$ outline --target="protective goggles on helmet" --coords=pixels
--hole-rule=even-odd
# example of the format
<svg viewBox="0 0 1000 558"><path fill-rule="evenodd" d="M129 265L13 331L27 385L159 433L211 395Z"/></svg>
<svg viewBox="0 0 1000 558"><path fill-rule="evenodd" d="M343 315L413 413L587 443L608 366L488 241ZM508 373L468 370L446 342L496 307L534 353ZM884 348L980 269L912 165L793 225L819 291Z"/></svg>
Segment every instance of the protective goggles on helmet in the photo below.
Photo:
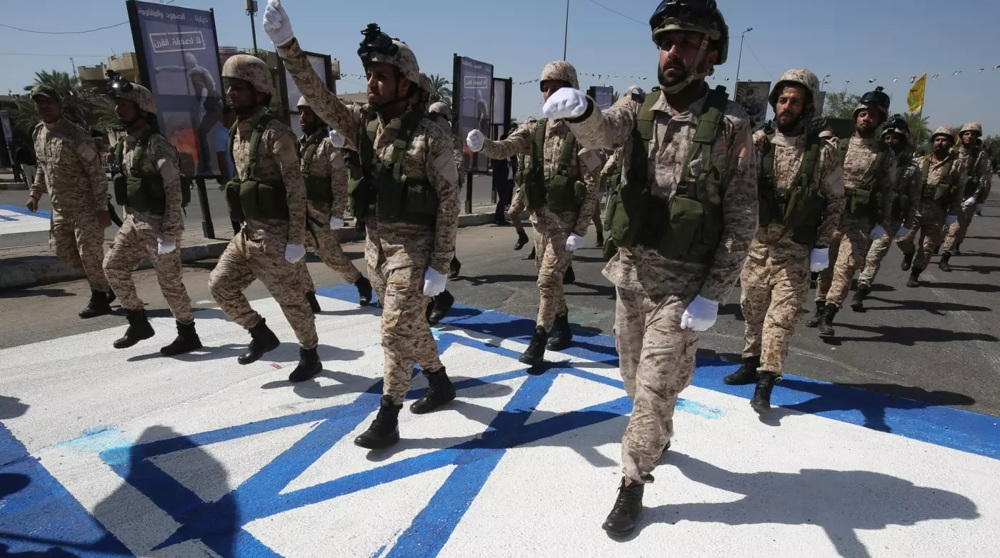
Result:
<svg viewBox="0 0 1000 558"><path fill-rule="evenodd" d="M883 91L883 87L878 87L873 91L867 92L862 97L860 103L866 105L873 105L879 107L883 107L887 109L890 105L890 98Z"/></svg>
<svg viewBox="0 0 1000 558"><path fill-rule="evenodd" d="M133 84L130 82L121 74L112 70L106 70L106 76L108 80L107 85L107 95L113 98L116 98L123 94L127 94L133 92Z"/></svg>
<svg viewBox="0 0 1000 558"><path fill-rule="evenodd" d="M899 133L909 133L909 127L907 122L902 116L897 114L898 115L893 115L885 125L885 129L892 129L892 131Z"/></svg>
<svg viewBox="0 0 1000 558"><path fill-rule="evenodd" d="M663 0L654 12L649 21L651 29L654 31L661 26L667 18L675 18L684 20L692 18L703 19L712 17L717 12L717 5L715 0Z"/></svg>
<svg viewBox="0 0 1000 558"><path fill-rule="evenodd" d="M398 47L389 36L382 32L378 24L371 23L361 32L365 38L360 44L358 51L359 57L366 58L373 53L378 53L393 56L398 52Z"/></svg>

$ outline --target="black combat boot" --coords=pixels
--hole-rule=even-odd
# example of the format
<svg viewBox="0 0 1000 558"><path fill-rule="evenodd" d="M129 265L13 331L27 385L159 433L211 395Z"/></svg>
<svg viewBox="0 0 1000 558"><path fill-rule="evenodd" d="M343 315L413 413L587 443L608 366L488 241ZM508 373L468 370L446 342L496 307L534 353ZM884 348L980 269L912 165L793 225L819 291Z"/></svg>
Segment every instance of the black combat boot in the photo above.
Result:
<svg viewBox="0 0 1000 558"><path fill-rule="evenodd" d="M605 240L604 238L603 231L597 231L597 235L596 248L601 249L604 247Z"/></svg>
<svg viewBox="0 0 1000 558"><path fill-rule="evenodd" d="M532 366L537 366L543 362L548 334L542 326L538 325L535 329L529 345L519 359L520 362Z"/></svg>
<svg viewBox="0 0 1000 558"><path fill-rule="evenodd" d="M415 414L425 414L434 411L455 399L456 393L453 385L447 375L445 367L435 372L423 371L423 375L427 378L429 386L427 391L422 398L412 403L410 409Z"/></svg>
<svg viewBox="0 0 1000 558"><path fill-rule="evenodd" d="M760 365L760 356L745 357L741 366L734 372L728 375L723 378L724 383L728 385L746 385L754 383L758 381L758 369Z"/></svg>
<svg viewBox="0 0 1000 558"><path fill-rule="evenodd" d="M916 288L920 286L919 280L919 276L923 270L913 269L907 282L907 286L911 288Z"/></svg>
<svg viewBox="0 0 1000 558"><path fill-rule="evenodd" d="M571 284L575 282L575 273L571 264L567 269L564 275L563 280L563 285Z"/></svg>
<svg viewBox="0 0 1000 558"><path fill-rule="evenodd" d="M822 321L818 324L819 332L819 336L825 338L835 337L835 332L833 328L833 321L839 310L836 306L828 304L824 310Z"/></svg>
<svg viewBox="0 0 1000 558"><path fill-rule="evenodd" d="M765 371L759 371L759 379L756 386L754 395L750 402L751 407L759 413L767 411L771 409L770 401L773 388L776 382L780 381L781 375L777 373Z"/></svg>
<svg viewBox="0 0 1000 558"><path fill-rule="evenodd" d="M952 257L950 253L944 253L941 257L939 264L939 268L944 272L950 272L953 270L949 264L950 258Z"/></svg>
<svg viewBox="0 0 1000 558"><path fill-rule="evenodd" d="M956 244L953 248L952 253L955 256L960 256L962 255L960 249L960 244Z"/></svg>
<svg viewBox="0 0 1000 558"><path fill-rule="evenodd" d="M602 527L611 537L624 537L631 533L635 528L639 516L642 510L642 500L645 484L633 483L624 476L618 489L619 493L613 508Z"/></svg>
<svg viewBox="0 0 1000 558"><path fill-rule="evenodd" d="M851 307L854 312L864 312L866 311L863 304L865 299L870 294L871 288L866 285L859 285L852 298Z"/></svg>
<svg viewBox="0 0 1000 558"><path fill-rule="evenodd" d="M374 450L387 448L397 443L400 439L398 427L398 415L403 405L394 405L389 396L383 395L378 413L375 419L368 429L354 440L355 445Z"/></svg>
<svg viewBox="0 0 1000 558"><path fill-rule="evenodd" d="M114 341L113 344L114 348L119 349L127 348L135 345L140 341L153 337L155 333L146 316L144 309L138 310L126 310L126 315L129 325L124 336ZM100 293L103 297L105 293Z"/></svg>
<svg viewBox="0 0 1000 558"><path fill-rule="evenodd" d="M572 340L572 334L568 318L568 314L564 314L555 316L554 325L552 331L552 336L545 347L549 350L558 351L569 347Z"/></svg>
<svg viewBox="0 0 1000 558"><path fill-rule="evenodd" d="M518 239L514 246L514 250L517 251L521 250L529 241L529 236L528 238L527 234L522 230L517 231Z"/></svg>
<svg viewBox="0 0 1000 558"><path fill-rule="evenodd" d="M317 314L321 312L321 308L318 302L315 291L308 291L305 296L314 314Z"/></svg>
<svg viewBox="0 0 1000 558"><path fill-rule="evenodd" d="M80 318L87 319L111 313L110 301L114 299L114 294L112 290L107 292L92 290L92 294L87 306L78 314Z"/></svg>
<svg viewBox="0 0 1000 558"><path fill-rule="evenodd" d="M296 368L289 374L288 381L293 383L302 382L311 379L322 371L322 364L318 356L317 347L309 349L300 348L300 360Z"/></svg>
<svg viewBox="0 0 1000 558"><path fill-rule="evenodd" d="M242 355L238 357L238 362L243 365L249 364L258 360L266 353L278 347L281 343L276 336L266 325L266 320L262 317L260 321L255 327L249 329L252 339L246 352Z"/></svg>
<svg viewBox="0 0 1000 558"><path fill-rule="evenodd" d="M359 292L359 306L364 307L370 305L372 297L372 287L370 281L366 278L362 276L354 284Z"/></svg>
<svg viewBox="0 0 1000 558"><path fill-rule="evenodd" d="M196 332L193 320L190 324L184 324L178 321L176 321L178 335L172 343L160 349L161 355L170 357L190 352L202 348L202 344L199 337Z"/></svg>
<svg viewBox="0 0 1000 558"><path fill-rule="evenodd" d="M822 320L826 305L825 301L816 301L816 310L812 318L806 321L805 325L808 327L813 328L817 327Z"/></svg>
<svg viewBox="0 0 1000 558"><path fill-rule="evenodd" d="M527 260L535 260L536 258L536 250L534 246L532 250L530 253L527 258Z"/></svg>
<svg viewBox="0 0 1000 558"><path fill-rule="evenodd" d="M432 299L431 304L430 311L428 315L428 321L430 325L436 325L447 315L455 301L454 296L446 290L441 293Z"/></svg>
<svg viewBox="0 0 1000 558"><path fill-rule="evenodd" d="M456 258L458 257L453 257L450 263L450 270L448 278L453 279L458 278L460 274L461 266L461 262Z"/></svg>
<svg viewBox="0 0 1000 558"><path fill-rule="evenodd" d="M901 271L909 271L911 267L914 256L914 254L904 254L903 259L901 265Z"/></svg>

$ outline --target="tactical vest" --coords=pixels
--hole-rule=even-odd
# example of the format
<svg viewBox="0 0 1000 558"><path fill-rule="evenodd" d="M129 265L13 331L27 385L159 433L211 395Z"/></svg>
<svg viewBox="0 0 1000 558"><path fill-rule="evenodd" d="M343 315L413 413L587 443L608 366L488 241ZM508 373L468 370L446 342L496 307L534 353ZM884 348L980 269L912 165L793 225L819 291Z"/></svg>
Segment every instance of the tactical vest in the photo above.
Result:
<svg viewBox="0 0 1000 558"><path fill-rule="evenodd" d="M767 135L763 146L761 167L759 171L758 182L759 225L765 228L772 223L781 224L792 232L792 240L811 249L817 241L827 202L814 179L819 162L823 140L807 141L800 167L789 188L785 189L778 188L774 171L775 159L775 147L772 141L773 135Z"/></svg>
<svg viewBox="0 0 1000 558"><path fill-rule="evenodd" d="M313 142L307 145L301 161L301 171L306 188L307 199L312 202L329 204L333 202L333 197L331 187L331 177L325 177L317 175L313 175L312 168L319 145L323 142L322 138L319 142Z"/></svg>
<svg viewBox="0 0 1000 558"><path fill-rule="evenodd" d="M908 216L914 202L909 195L909 188L908 181L905 179L907 170L911 167L906 153L904 152L899 158L897 162L896 191L892 192L891 217L893 221L904 222Z"/></svg>
<svg viewBox="0 0 1000 558"><path fill-rule="evenodd" d="M877 145L877 154L874 162L865 173L854 189L846 191L847 201L845 211L856 216L867 217L875 221L881 220L879 197L880 192L876 191L877 178L882 172L889 161L888 147L880 141ZM851 142L849 138L839 142L841 164L845 162Z"/></svg>
<svg viewBox="0 0 1000 558"><path fill-rule="evenodd" d="M976 164L981 153L980 149L974 149L968 151L968 162L963 194L963 200L975 196L979 188L979 178L976 174Z"/></svg>
<svg viewBox="0 0 1000 558"><path fill-rule="evenodd" d="M927 199L940 204L944 206L948 204L952 195L957 191L958 186L950 184L949 179L954 162L954 158L950 156L942 174L943 178L937 185L930 185L928 182L931 163L931 156L929 155L922 160L920 171L922 176L922 184L921 191L922 199Z"/></svg>
<svg viewBox="0 0 1000 558"><path fill-rule="evenodd" d="M120 140L117 144L115 151L115 167L112 179L116 203L122 206L126 206L138 212L160 215L164 214L166 198L162 176L158 172L148 173L141 173L141 163L144 152L148 146L153 132L147 128L137 138L136 145L132 152L130 170L129 174L125 172L124 159L125 139Z"/></svg>
<svg viewBox="0 0 1000 558"><path fill-rule="evenodd" d="M517 170L514 175L514 181L515 187L519 188L524 185L525 175L527 173L526 162L525 164L526 158L524 155L516 155L517 165ZM522 199L524 194L521 194Z"/></svg>
<svg viewBox="0 0 1000 558"><path fill-rule="evenodd" d="M378 120L370 122L360 144L360 174L357 180L353 179L348 183L356 218L363 219L370 215L373 209L379 223L403 223L434 227L437 219L438 201L437 192L426 178L408 177L402 164L418 125L425 115L417 111L412 111L402 118L398 135L393 143L391 158L388 162L376 159L374 149ZM363 208L363 213L359 215L359 208Z"/></svg>
<svg viewBox="0 0 1000 558"><path fill-rule="evenodd" d="M555 213L574 212L578 213L587 195L587 189L584 182L572 179L569 174L569 169L573 156L577 149L577 142L574 134L570 131L565 137L555 171L550 179L546 180L544 174L544 145L548 119L538 119L531 147L531 164L523 176L524 184L521 191L525 204L529 211L537 211L545 207Z"/></svg>
<svg viewBox="0 0 1000 558"><path fill-rule="evenodd" d="M627 180L609 199L607 222L611 224L609 235L617 246L629 248L640 245L657 250L664 258L710 264L720 243L723 229L722 207L708 199L707 180L720 177L720 169L716 168L711 159L712 148L723 123L728 99L724 86L719 86L709 93L698 121L690 152L683 164L681 178L673 196L668 202L652 194L650 183L648 157L649 143L652 139L654 119L653 107L661 93L656 89L646 97L637 116L637 123L632 132L632 143ZM690 163L700 155L703 169L698 176L691 176Z"/></svg>
<svg viewBox="0 0 1000 558"><path fill-rule="evenodd" d="M378 119L373 119L367 125L366 129L357 135L358 152L348 150L344 151L345 163L349 171L348 188L348 209L350 213L359 223L375 217L375 210L376 192L373 179L375 173L374 164L374 139L378 124Z"/></svg>
<svg viewBox="0 0 1000 558"><path fill-rule="evenodd" d="M226 184L226 198L229 206L231 220L241 222L247 219L276 220L289 220L289 212L286 195L286 190L283 182L266 183L258 179L256 174L258 151L261 139L267 125L275 117L265 112L253 127L249 143L249 161L241 179L238 174ZM232 158L238 123L230 129L230 155Z"/></svg>

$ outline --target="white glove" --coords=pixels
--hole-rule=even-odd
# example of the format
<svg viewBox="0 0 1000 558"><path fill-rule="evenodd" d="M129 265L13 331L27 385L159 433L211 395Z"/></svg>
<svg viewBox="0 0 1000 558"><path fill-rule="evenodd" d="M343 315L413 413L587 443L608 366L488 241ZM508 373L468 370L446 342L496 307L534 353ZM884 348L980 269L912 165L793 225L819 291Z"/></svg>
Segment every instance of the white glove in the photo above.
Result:
<svg viewBox="0 0 1000 558"><path fill-rule="evenodd" d="M429 266L425 272L423 295L431 297L436 296L444 291L447 280L447 276L438 272Z"/></svg>
<svg viewBox="0 0 1000 558"><path fill-rule="evenodd" d="M959 220L958 219L957 215L947 215L945 221L946 225L950 225L955 223Z"/></svg>
<svg viewBox="0 0 1000 558"><path fill-rule="evenodd" d="M344 221L341 219L333 216L330 220L330 228L333 230L337 230L344 226Z"/></svg>
<svg viewBox="0 0 1000 558"><path fill-rule="evenodd" d="M344 147L346 139L338 130L334 129L330 129L329 134L329 138L333 147L340 149Z"/></svg>
<svg viewBox="0 0 1000 558"><path fill-rule="evenodd" d="M567 87L563 87L552 94L543 106L543 112L548 118L557 119L577 118L586 112L588 107L589 101L585 94L579 90Z"/></svg>
<svg viewBox="0 0 1000 558"><path fill-rule="evenodd" d="M811 250L810 259L810 272L821 272L829 267L829 248L815 248Z"/></svg>
<svg viewBox="0 0 1000 558"><path fill-rule="evenodd" d="M909 230L904 226L901 226L894 237L898 240L904 237L908 234Z"/></svg>
<svg viewBox="0 0 1000 558"><path fill-rule="evenodd" d="M691 329L695 331L706 331L716 322L718 311L718 303L704 298L698 294L688 306L684 312L681 319L681 329Z"/></svg>
<svg viewBox="0 0 1000 558"><path fill-rule="evenodd" d="M264 13L263 20L263 28L275 46L284 46L294 38L294 34L287 14L281 4L280 0L268 0Z"/></svg>
<svg viewBox="0 0 1000 558"><path fill-rule="evenodd" d="M161 255L166 254L172 252L176 249L176 243L172 241L158 240L158 254Z"/></svg>
<svg viewBox="0 0 1000 558"><path fill-rule="evenodd" d="M467 144L472 151L478 153L483 149L485 142L485 137L480 130L472 129L467 136Z"/></svg>
<svg viewBox="0 0 1000 558"><path fill-rule="evenodd" d="M571 252L576 250L584 245L585 241L584 237L571 233L566 242L566 249Z"/></svg>
<svg viewBox="0 0 1000 558"><path fill-rule="evenodd" d="M887 235L886 230L880 225L876 225L871 232L870 239L874 240L882 238Z"/></svg>
<svg viewBox="0 0 1000 558"><path fill-rule="evenodd" d="M285 250L284 258L290 263L296 263L304 257L306 253L304 245L287 244Z"/></svg>

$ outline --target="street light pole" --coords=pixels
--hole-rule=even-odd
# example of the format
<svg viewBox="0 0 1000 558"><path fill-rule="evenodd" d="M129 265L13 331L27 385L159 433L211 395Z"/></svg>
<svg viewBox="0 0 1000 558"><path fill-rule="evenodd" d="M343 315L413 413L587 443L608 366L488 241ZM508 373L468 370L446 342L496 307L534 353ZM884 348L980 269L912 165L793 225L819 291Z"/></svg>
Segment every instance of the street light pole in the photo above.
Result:
<svg viewBox="0 0 1000 558"><path fill-rule="evenodd" d="M738 63L736 75L736 85L738 86L739 81L739 77L741 62L744 39L745 34L753 30L752 26L751 28L746 29L741 35L741 42L738 60Z"/></svg>
<svg viewBox="0 0 1000 558"><path fill-rule="evenodd" d="M246 0L245 10L250 19L253 43L254 55L258 53L255 25L255 15L258 8L257 0Z"/></svg>
<svg viewBox="0 0 1000 558"><path fill-rule="evenodd" d="M567 0L566 3L566 12L564 32L564 42L563 59L565 62L567 55L568 31L568 22L570 2Z"/></svg>

